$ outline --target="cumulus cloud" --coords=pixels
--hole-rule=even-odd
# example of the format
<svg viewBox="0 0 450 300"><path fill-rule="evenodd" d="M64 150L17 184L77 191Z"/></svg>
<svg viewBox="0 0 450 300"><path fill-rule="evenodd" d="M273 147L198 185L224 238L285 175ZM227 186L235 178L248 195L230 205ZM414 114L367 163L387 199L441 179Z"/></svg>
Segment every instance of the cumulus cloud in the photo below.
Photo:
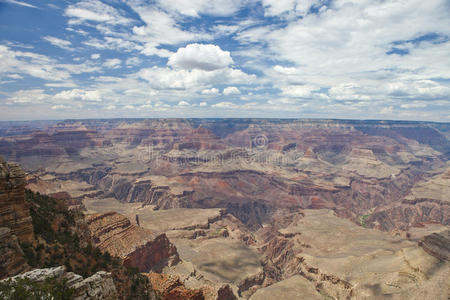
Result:
<svg viewBox="0 0 450 300"><path fill-rule="evenodd" d="M186 101L183 100L178 102L178 106L190 106L190 104Z"/></svg>
<svg viewBox="0 0 450 300"><path fill-rule="evenodd" d="M168 63L169 66L185 69L197 69L209 71L225 68L233 63L230 52L224 51L218 46L210 44L190 44L183 48L179 48L177 52L170 56Z"/></svg>
<svg viewBox="0 0 450 300"><path fill-rule="evenodd" d="M178 89L182 90L189 89L203 89L207 86L226 83L233 84L242 83L244 82L250 84L256 80L256 76L247 74L240 70L227 68L211 71L207 71L198 69L188 70L181 69L175 70L168 68L153 67L142 69L136 74L141 78L147 81L150 85L152 87L156 89Z"/></svg>
<svg viewBox="0 0 450 300"><path fill-rule="evenodd" d="M201 91L201 94L206 95L217 95L219 94L219 90L216 88L211 88L209 89L205 89Z"/></svg>
<svg viewBox="0 0 450 300"><path fill-rule="evenodd" d="M100 54L96 53L97 54L92 54L91 57L91 59L99 59L100 58Z"/></svg>
<svg viewBox="0 0 450 300"><path fill-rule="evenodd" d="M99 91L97 90L89 90L73 89L71 90L66 90L56 94L53 98L57 100L61 100L68 101L76 100L91 101L96 102L101 101L101 95Z"/></svg>
<svg viewBox="0 0 450 300"><path fill-rule="evenodd" d="M302 97L306 98L311 96L312 91L316 90L317 88L313 86L307 85L291 85L282 88L282 94L287 96L296 97Z"/></svg>
<svg viewBox="0 0 450 300"><path fill-rule="evenodd" d="M240 94L240 90L236 87L232 86L231 87L227 87L223 90L223 94L226 95L233 95Z"/></svg>

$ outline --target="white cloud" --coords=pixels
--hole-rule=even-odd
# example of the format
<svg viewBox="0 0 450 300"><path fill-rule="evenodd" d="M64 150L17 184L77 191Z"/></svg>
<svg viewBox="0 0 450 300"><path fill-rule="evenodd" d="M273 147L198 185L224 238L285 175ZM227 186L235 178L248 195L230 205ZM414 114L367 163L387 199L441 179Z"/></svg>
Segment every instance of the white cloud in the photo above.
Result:
<svg viewBox="0 0 450 300"><path fill-rule="evenodd" d="M70 41L65 40L58 38L50 36L45 36L43 39L47 41L53 45L60 48L67 50L72 50L71 45L72 45Z"/></svg>
<svg viewBox="0 0 450 300"><path fill-rule="evenodd" d="M227 68L213 71L206 71L197 69L189 70L175 70L168 68L153 67L140 70L137 75L141 78L149 82L150 86L156 89L194 89L198 90L205 89L205 87L217 84L225 84L223 83L235 84L244 82L249 84L255 81L256 77L255 75L250 75L245 73L240 70Z"/></svg>
<svg viewBox="0 0 450 300"><path fill-rule="evenodd" d="M414 101L410 103L401 104L400 107L403 108L422 108L427 107L427 104L423 102L415 101Z"/></svg>
<svg viewBox="0 0 450 300"><path fill-rule="evenodd" d="M219 90L216 88L211 88L209 89L205 89L201 91L201 94L206 95L217 95L219 94Z"/></svg>
<svg viewBox="0 0 450 300"><path fill-rule="evenodd" d="M91 57L91 59L95 59L93 60L99 59L101 55L97 53L96 54L92 54Z"/></svg>
<svg viewBox="0 0 450 300"><path fill-rule="evenodd" d="M159 0L160 5L167 10L172 11L187 16L194 17L198 17L201 15L228 16L235 14L244 4L248 3L248 1L238 0L216 0L212 1L208 0L192 0L188 1L180 0Z"/></svg>
<svg viewBox="0 0 450 300"><path fill-rule="evenodd" d="M265 9L265 14L269 16L273 16L278 15L285 13L289 13L298 15L303 16L307 14L311 7L316 6L320 7L324 1L318 0L262 0L262 3Z"/></svg>
<svg viewBox="0 0 450 300"><path fill-rule="evenodd" d="M288 85L290 86L282 87L282 94L287 96L296 97L302 97L307 98L305 97L310 97L312 92L317 89L316 87L308 85Z"/></svg>
<svg viewBox="0 0 450 300"><path fill-rule="evenodd" d="M287 75L295 74L299 72L297 68L293 67L285 67L278 65L274 66L273 69L277 72L282 74Z"/></svg>
<svg viewBox="0 0 450 300"><path fill-rule="evenodd" d="M211 105L212 107L221 108L235 108L236 106L236 105L230 102L224 101L226 102L221 102Z"/></svg>
<svg viewBox="0 0 450 300"><path fill-rule="evenodd" d="M212 35L206 33L180 29L180 27L172 16L165 12L157 9L151 6L133 2L129 4L137 14L138 13L141 20L145 22L145 26L134 26L132 30L135 35L133 38L145 44L142 53L148 55L157 55L162 54L166 55L169 53L158 48L161 44L169 45L173 45L189 41L208 40L212 38Z"/></svg>
<svg viewBox="0 0 450 300"><path fill-rule="evenodd" d="M57 111L70 109L71 107L67 105L58 104L56 105L51 106L52 111L53 110L57 110Z"/></svg>
<svg viewBox="0 0 450 300"><path fill-rule="evenodd" d="M55 60L43 55L37 54L30 52L14 51L5 46L0 45L0 59L2 62L2 66L0 69L0 74L5 73L15 73L24 74L38 78L54 81L58 81L67 79L71 76L64 65L58 65Z"/></svg>
<svg viewBox="0 0 450 300"><path fill-rule="evenodd" d="M67 81L63 82L58 82L46 83L45 86L50 87L77 87L77 84L71 81Z"/></svg>
<svg viewBox="0 0 450 300"><path fill-rule="evenodd" d="M178 102L178 106L190 106L190 104L186 101L183 100Z"/></svg>
<svg viewBox="0 0 450 300"><path fill-rule="evenodd" d="M106 36L103 40L101 40L96 38L92 38L88 40L83 41L82 43L88 46L93 47L97 49L110 49L123 50L129 52L135 50L142 50L143 48L144 47L138 45L134 42L122 39L123 38L118 38Z"/></svg>
<svg viewBox="0 0 450 300"><path fill-rule="evenodd" d="M141 63L141 59L140 61L139 57L131 57L127 58L126 62L125 62L127 66L137 66Z"/></svg>
<svg viewBox="0 0 450 300"><path fill-rule="evenodd" d="M240 94L240 90L236 87L232 86L231 87L227 87L223 90L223 94L226 95L233 95Z"/></svg>
<svg viewBox="0 0 450 300"><path fill-rule="evenodd" d="M79 2L75 4L69 5L65 11L65 15L71 18L69 24L77 24L82 23L87 21L94 22L103 22L111 24L127 24L132 21L124 17L114 8L97 0L85 0Z"/></svg>
<svg viewBox="0 0 450 300"><path fill-rule="evenodd" d="M15 92L8 98L7 99L7 103L10 104L37 104L41 103L50 98L50 96L46 94L44 90L42 89L33 89L29 90L20 90Z"/></svg>
<svg viewBox="0 0 450 300"><path fill-rule="evenodd" d="M120 67L121 65L121 60L117 58L112 58L114 59L108 59L103 63L103 67L104 66L107 68L115 69Z"/></svg>
<svg viewBox="0 0 450 300"><path fill-rule="evenodd" d="M413 99L443 99L449 96L448 84L444 83L437 84L431 78L449 78L450 62L448 58L450 43L443 36L450 36L450 20L448 16L448 1L438 0L423 2L418 0L404 1L364 1L333 1L316 13L303 15L303 18L287 18L287 26L280 27L268 26L257 27L238 33L237 40L241 43L248 43L251 50L256 43L263 43L268 46L266 52L269 57L259 54L255 56L250 66L261 69L268 77L266 79L282 90L284 95L306 97L327 97L326 92L318 92L320 88L328 92L329 100L384 101L395 101L397 106L401 104L402 98ZM264 0L266 14L291 14L292 10L298 10L298 4L318 8L323 1L281 1ZM274 57L293 66L289 67L276 66L271 68L263 60ZM441 34L437 41L401 42L414 40L428 33ZM387 55L393 46L410 52L406 55ZM282 88L300 83L304 86L314 86L315 90L300 88ZM308 9L303 8L295 14L304 14Z"/></svg>
<svg viewBox="0 0 450 300"><path fill-rule="evenodd" d="M56 94L53 98L57 100L69 101L76 100L91 101L96 102L101 101L101 95L100 91L96 90L89 90L74 89L70 90L66 90Z"/></svg>
<svg viewBox="0 0 450 300"><path fill-rule="evenodd" d="M26 2L14 0L4 0L4 1L9 3L18 5L31 8L39 8Z"/></svg>
<svg viewBox="0 0 450 300"><path fill-rule="evenodd" d="M203 102L205 101L199 103L200 108L201 107L203 107L207 106L207 102Z"/></svg>
<svg viewBox="0 0 450 300"><path fill-rule="evenodd" d="M224 51L218 46L209 44L195 44L188 44L185 48L179 48L177 52L170 56L168 63L169 66L185 69L199 69L209 71L225 68L233 63L230 52Z"/></svg>

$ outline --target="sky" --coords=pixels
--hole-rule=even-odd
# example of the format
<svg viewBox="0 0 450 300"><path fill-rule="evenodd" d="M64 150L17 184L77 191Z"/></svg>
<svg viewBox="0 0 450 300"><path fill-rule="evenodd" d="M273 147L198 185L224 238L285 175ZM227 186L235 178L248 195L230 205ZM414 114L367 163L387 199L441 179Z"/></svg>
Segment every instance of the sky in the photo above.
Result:
<svg viewBox="0 0 450 300"><path fill-rule="evenodd" d="M80 1L0 0L0 121L80 118L225 117L321 118L450 121L450 0L444 0L190 0L84 0Z"/></svg>

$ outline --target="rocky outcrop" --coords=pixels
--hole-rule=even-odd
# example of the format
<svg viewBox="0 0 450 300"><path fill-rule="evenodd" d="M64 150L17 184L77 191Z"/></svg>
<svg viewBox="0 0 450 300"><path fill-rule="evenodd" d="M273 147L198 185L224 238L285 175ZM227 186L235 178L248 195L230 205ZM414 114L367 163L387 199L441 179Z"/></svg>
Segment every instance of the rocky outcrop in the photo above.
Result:
<svg viewBox="0 0 450 300"><path fill-rule="evenodd" d="M71 299L76 300L111 300L118 299L117 291L112 278L111 273L100 271L85 279L81 276L72 272L66 272L65 267L63 266L43 269L37 269L3 280L4 283L12 284L19 279L27 279L32 282L43 282L49 279L54 279L63 283L66 288L74 290Z"/></svg>
<svg viewBox="0 0 450 300"><path fill-rule="evenodd" d="M22 250L19 245L17 237L13 235L10 229L5 227L0 227L0 279L7 277L16 275L23 272L28 271L30 268L25 259L24 254Z"/></svg>
<svg viewBox="0 0 450 300"><path fill-rule="evenodd" d="M33 227L28 206L25 200L25 174L17 163L6 163L0 156L0 227L6 227L10 228L13 234L18 238L19 242L24 242L31 243L34 239Z"/></svg>
<svg viewBox="0 0 450 300"><path fill-rule="evenodd" d="M450 229L439 233L435 233L425 236L419 243L426 252L442 260L450 261Z"/></svg>
<svg viewBox="0 0 450 300"><path fill-rule="evenodd" d="M88 215L86 218L94 243L100 250L109 252L112 256L121 257L124 261L124 265L136 267L142 272L159 271L166 265L173 265L179 261L179 257L176 248L168 239L165 234L155 234L148 230L132 224L129 219L115 212Z"/></svg>
<svg viewBox="0 0 450 300"><path fill-rule="evenodd" d="M194 288L193 287L189 288L180 280L179 276L175 275L167 274L149 273L147 276L149 279L152 286L163 300L235 300L237 299L231 288L228 284L216 285L209 284Z"/></svg>

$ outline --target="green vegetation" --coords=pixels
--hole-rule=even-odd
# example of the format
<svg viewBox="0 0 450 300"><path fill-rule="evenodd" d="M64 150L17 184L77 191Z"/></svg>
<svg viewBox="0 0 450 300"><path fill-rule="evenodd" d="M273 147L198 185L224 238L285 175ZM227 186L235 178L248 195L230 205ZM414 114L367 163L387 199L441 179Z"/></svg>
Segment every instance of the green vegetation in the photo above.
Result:
<svg viewBox="0 0 450 300"><path fill-rule="evenodd" d="M42 237L46 242L51 243L56 241L61 243L70 245L72 247L79 248L79 237L71 231L76 225L75 219L80 217L80 212L69 211L62 201L37 193L33 193L32 191L26 190L26 197L27 201L30 205L30 212L35 234ZM57 231L53 230L52 224L56 224Z"/></svg>
<svg viewBox="0 0 450 300"><path fill-rule="evenodd" d="M113 257L107 252L102 253L99 249L88 243L86 247L81 246L79 234L80 230L77 220L84 218L82 212L68 210L63 200L53 198L26 190L26 199L29 206L36 239L36 244L22 243L21 247L30 266L34 268L46 268L64 265L67 271L76 273L86 278L101 270L111 272L115 284L122 299L150 299L151 291L148 278L140 274L136 268L125 267L120 258ZM71 291L64 288L64 283L55 279L49 280L43 283L33 283L26 279L21 279L15 282L4 283L0 284L0 299L70 299Z"/></svg>
<svg viewBox="0 0 450 300"><path fill-rule="evenodd" d="M360 225L365 228L367 228L366 219L367 221L367 219L370 215L371 214L368 214L360 216Z"/></svg>
<svg viewBox="0 0 450 300"><path fill-rule="evenodd" d="M49 278L42 282L33 282L28 279L24 279L18 278L20 279L0 282L0 299L23 300L23 299L36 300L46 299L61 300L70 299L73 293L73 290L66 287L65 280L60 280L56 278Z"/></svg>

